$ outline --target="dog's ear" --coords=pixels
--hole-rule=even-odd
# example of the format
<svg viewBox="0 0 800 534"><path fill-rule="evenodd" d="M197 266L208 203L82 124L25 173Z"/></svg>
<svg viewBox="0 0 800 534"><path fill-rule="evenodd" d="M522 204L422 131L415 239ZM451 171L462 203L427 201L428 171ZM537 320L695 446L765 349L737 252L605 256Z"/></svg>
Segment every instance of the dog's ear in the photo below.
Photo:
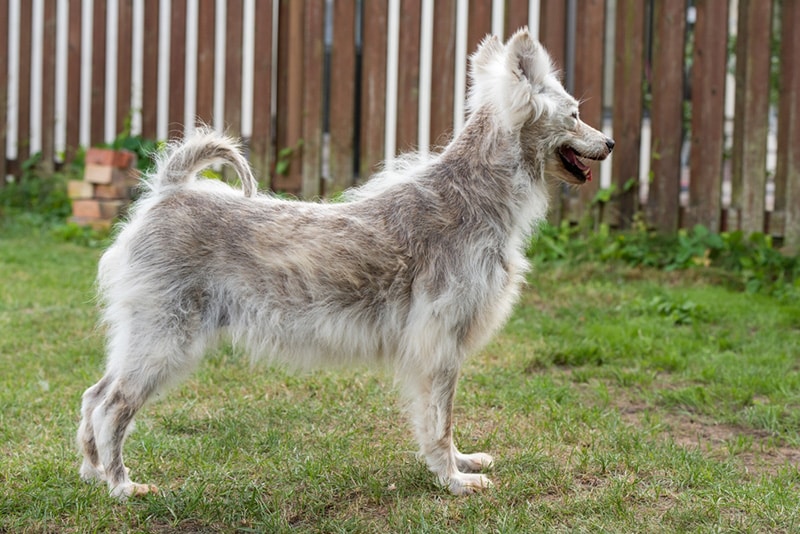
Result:
<svg viewBox="0 0 800 534"><path fill-rule="evenodd" d="M502 43L496 35L487 35L479 45L477 51L470 57L472 72L471 72L473 80L477 78L483 72L489 70L494 61L502 57L504 48Z"/></svg>
<svg viewBox="0 0 800 534"><path fill-rule="evenodd" d="M550 75L554 70L549 55L539 42L533 39L526 28L521 28L509 40L507 44L507 58L508 66L517 76L525 78L531 85L535 92L539 92L546 76Z"/></svg>

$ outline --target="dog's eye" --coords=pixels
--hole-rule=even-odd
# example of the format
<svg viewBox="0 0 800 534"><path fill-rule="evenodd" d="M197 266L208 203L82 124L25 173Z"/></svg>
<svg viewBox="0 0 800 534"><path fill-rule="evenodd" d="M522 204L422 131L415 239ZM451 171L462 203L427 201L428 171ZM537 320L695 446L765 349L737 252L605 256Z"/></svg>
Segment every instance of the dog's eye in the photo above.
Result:
<svg viewBox="0 0 800 534"><path fill-rule="evenodd" d="M571 118L578 120L578 112L574 112L571 114Z"/></svg>

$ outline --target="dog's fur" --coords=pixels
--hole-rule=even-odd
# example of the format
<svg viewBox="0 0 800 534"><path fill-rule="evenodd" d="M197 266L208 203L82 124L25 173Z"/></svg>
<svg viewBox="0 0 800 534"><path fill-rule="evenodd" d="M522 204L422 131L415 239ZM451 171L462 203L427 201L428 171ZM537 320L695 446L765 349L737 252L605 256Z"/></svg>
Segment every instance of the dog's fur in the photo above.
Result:
<svg viewBox="0 0 800 534"><path fill-rule="evenodd" d="M156 491L155 487L131 482L122 459L123 442L135 414L149 398L192 372L206 351L225 335L255 357L303 368L320 364L380 362L393 367L406 399L421 453L431 471L456 495L491 486L486 476L472 473L492 464L492 457L483 453L461 454L452 442L453 398L463 358L479 349L506 320L528 267L523 254L532 228L545 217L548 204L545 173L571 183L581 183L591 176L579 156L598 160L607 157L614 142L578 120L578 102L564 91L543 48L522 30L504 44L494 37L487 38L472 58L472 85L465 128L438 156L403 158L337 203L291 202L256 193L256 181L235 142L206 130L171 149L146 183L148 190L133 207L129 219L100 261L98 283L108 337L106 376L84 393L78 440L84 459L80 474L85 479L106 480L112 495L121 498ZM203 168L219 161L231 164L242 179L244 192L194 175Z"/></svg>

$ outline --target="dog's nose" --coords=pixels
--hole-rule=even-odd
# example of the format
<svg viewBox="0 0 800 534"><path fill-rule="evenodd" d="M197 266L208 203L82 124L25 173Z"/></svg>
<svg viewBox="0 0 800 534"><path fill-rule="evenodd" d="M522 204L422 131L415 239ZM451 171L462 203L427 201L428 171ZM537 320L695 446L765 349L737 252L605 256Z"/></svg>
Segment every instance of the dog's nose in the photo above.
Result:
<svg viewBox="0 0 800 534"><path fill-rule="evenodd" d="M610 138L607 138L606 141L606 145L610 151L614 148L615 144L614 140Z"/></svg>

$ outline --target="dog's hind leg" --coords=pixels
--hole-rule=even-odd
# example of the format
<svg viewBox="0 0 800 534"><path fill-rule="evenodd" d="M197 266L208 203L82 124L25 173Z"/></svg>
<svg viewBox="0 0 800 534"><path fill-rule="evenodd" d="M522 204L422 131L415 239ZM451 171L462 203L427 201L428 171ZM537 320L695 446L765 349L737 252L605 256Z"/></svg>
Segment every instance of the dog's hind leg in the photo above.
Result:
<svg viewBox="0 0 800 534"><path fill-rule="evenodd" d="M158 491L156 487L132 482L123 461L122 448L135 415L151 396L163 390L169 384L174 384L193 370L203 353L203 336L183 322L181 328L160 329L149 321L127 321L124 328L112 328L105 386L102 401L94 406L88 424L93 429L96 452L95 467L102 466L102 473L112 496L124 500L129 497Z"/></svg>
<svg viewBox="0 0 800 534"><path fill-rule="evenodd" d="M139 495L158 491L154 486L138 484L131 481L122 459L122 446L134 417L153 391L152 384L129 376L124 378L118 378L110 385L102 403L93 410L91 421L95 435L97 454L112 496L123 500L133 495Z"/></svg>
<svg viewBox="0 0 800 534"><path fill-rule="evenodd" d="M107 375L83 393L81 410L82 418L78 431L77 440L79 448L83 454L83 461L80 471L80 476L84 481L105 480L104 468L100 462L92 419L92 415L95 409L103 400L107 389L113 379Z"/></svg>
<svg viewBox="0 0 800 534"><path fill-rule="evenodd" d="M453 406L459 371L458 367L444 367L422 376L406 376L404 380L410 403L411 416L420 447L420 451L431 471L437 475L439 482L456 495L466 495L491 486L491 482L485 475L462 472L476 470L492 464L491 456L481 453L466 455L459 453L453 442Z"/></svg>

